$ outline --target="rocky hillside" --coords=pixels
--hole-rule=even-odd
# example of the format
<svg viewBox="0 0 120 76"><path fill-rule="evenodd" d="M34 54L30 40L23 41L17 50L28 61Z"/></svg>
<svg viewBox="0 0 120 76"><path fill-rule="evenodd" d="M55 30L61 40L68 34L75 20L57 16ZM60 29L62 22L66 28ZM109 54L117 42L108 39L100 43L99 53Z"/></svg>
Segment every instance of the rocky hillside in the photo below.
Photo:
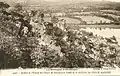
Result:
<svg viewBox="0 0 120 76"><path fill-rule="evenodd" d="M40 68L44 67L53 68L60 68L58 67L65 68L101 68L108 67L119 68L120 66L120 47L117 42L115 37L109 38L103 38L98 36L94 36L93 33L85 32L87 31L77 30L69 30L69 29L66 31L60 29L59 27L50 25L46 26L45 24L37 23L36 26L38 28L33 27L31 28L35 28L34 36L27 36L17 37L19 28L14 28L16 27L16 23L9 18L2 15L0 21L0 46L0 68L4 69L7 68L20 68L18 67L25 68Z"/></svg>

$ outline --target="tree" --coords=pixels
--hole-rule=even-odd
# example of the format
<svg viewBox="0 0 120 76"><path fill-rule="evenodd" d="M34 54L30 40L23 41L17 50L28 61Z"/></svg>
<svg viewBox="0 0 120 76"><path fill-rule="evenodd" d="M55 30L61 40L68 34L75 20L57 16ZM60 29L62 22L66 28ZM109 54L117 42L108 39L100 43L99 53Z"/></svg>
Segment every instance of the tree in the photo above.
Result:
<svg viewBox="0 0 120 76"><path fill-rule="evenodd" d="M21 11L22 9L22 5L19 3L18 2L15 6L15 7L17 11Z"/></svg>

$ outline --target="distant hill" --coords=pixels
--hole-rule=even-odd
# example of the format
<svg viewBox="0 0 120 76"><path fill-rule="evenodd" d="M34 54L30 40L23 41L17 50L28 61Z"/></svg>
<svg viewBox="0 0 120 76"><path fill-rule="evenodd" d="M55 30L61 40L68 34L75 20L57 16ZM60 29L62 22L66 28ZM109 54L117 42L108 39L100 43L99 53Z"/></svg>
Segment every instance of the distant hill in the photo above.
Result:
<svg viewBox="0 0 120 76"><path fill-rule="evenodd" d="M58 7L62 8L60 7L67 7L65 8L69 7L67 8L72 7L77 6L77 5L82 7L89 6L96 7L97 6L101 6L110 8L120 10L120 5L119 7L120 3L116 2L105 1L97 0L98 1L94 0L90 1L91 0L0 0L1 1L5 1L12 6L13 6L18 2L22 4L23 6L27 6L28 7L32 5L34 6L35 5L43 6L44 8L44 6L49 8L49 6L54 8Z"/></svg>

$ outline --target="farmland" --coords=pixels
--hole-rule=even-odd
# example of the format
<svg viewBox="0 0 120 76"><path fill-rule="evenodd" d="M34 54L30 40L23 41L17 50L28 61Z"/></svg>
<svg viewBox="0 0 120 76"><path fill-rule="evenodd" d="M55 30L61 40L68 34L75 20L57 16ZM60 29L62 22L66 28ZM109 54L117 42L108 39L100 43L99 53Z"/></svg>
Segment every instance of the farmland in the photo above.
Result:
<svg viewBox="0 0 120 76"><path fill-rule="evenodd" d="M71 13L66 13L66 14L62 16L63 15L59 16L56 16L60 19L65 19L67 24L72 24L70 23L75 24L109 24L114 21L111 20L103 17L96 16L92 13L96 13L94 12L73 12ZM49 21L50 23L50 17L46 16L45 19L45 21ZM112 14L108 14L106 15L110 15ZM112 15L112 16L116 17L113 15ZM61 12L61 14L62 14L62 13Z"/></svg>
<svg viewBox="0 0 120 76"><path fill-rule="evenodd" d="M112 14L118 16L120 16L120 11L114 10L100 10L100 12L108 14Z"/></svg>
<svg viewBox="0 0 120 76"><path fill-rule="evenodd" d="M73 24L80 24L81 22L79 20L70 18L68 17L57 17L60 19L65 19L67 24L70 24L68 23ZM50 17L46 17L45 19L44 17L45 21L47 21L51 22L51 18Z"/></svg>
<svg viewBox="0 0 120 76"><path fill-rule="evenodd" d="M80 18L88 24L92 24L101 23L110 23L111 21L111 20L100 17L94 16L74 16L74 17Z"/></svg>

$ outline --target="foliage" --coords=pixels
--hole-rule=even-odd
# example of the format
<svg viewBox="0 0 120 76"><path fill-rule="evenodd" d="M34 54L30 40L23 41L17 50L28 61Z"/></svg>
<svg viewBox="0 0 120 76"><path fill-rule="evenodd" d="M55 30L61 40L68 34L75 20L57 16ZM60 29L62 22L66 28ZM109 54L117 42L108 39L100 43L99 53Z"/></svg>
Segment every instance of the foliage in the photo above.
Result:
<svg viewBox="0 0 120 76"><path fill-rule="evenodd" d="M22 10L22 5L19 3L18 2L15 6L15 7L17 10L18 11Z"/></svg>
<svg viewBox="0 0 120 76"><path fill-rule="evenodd" d="M52 33L51 30L51 29L47 28L43 30L44 29L38 29L37 27L35 34L42 30L44 32L40 33L39 32L40 36L32 37L24 36L20 38L13 34L13 31L9 31L11 30L9 20L7 20L5 21L7 22L1 21L2 23L0 24L5 24L6 22L6 25L1 25L0 29L4 28L3 32L1 29L0 32L0 68L4 69L5 68L16 68L20 67L25 68L38 68L47 67L51 68L55 67L72 68L101 68L105 66L106 67L115 67L114 65L120 66L120 60L118 57L120 53L120 49L118 49L120 46L118 45L115 37L111 38L103 38L96 36L95 36L91 33L84 31L72 30L64 31L57 27L50 27L52 28ZM37 26L44 26L44 24L39 24L38 22ZM16 23L14 22L10 21L14 24ZM50 33L46 33L46 32L50 32ZM14 29L12 30L17 30L15 29ZM6 26L7 24L7 28Z"/></svg>

